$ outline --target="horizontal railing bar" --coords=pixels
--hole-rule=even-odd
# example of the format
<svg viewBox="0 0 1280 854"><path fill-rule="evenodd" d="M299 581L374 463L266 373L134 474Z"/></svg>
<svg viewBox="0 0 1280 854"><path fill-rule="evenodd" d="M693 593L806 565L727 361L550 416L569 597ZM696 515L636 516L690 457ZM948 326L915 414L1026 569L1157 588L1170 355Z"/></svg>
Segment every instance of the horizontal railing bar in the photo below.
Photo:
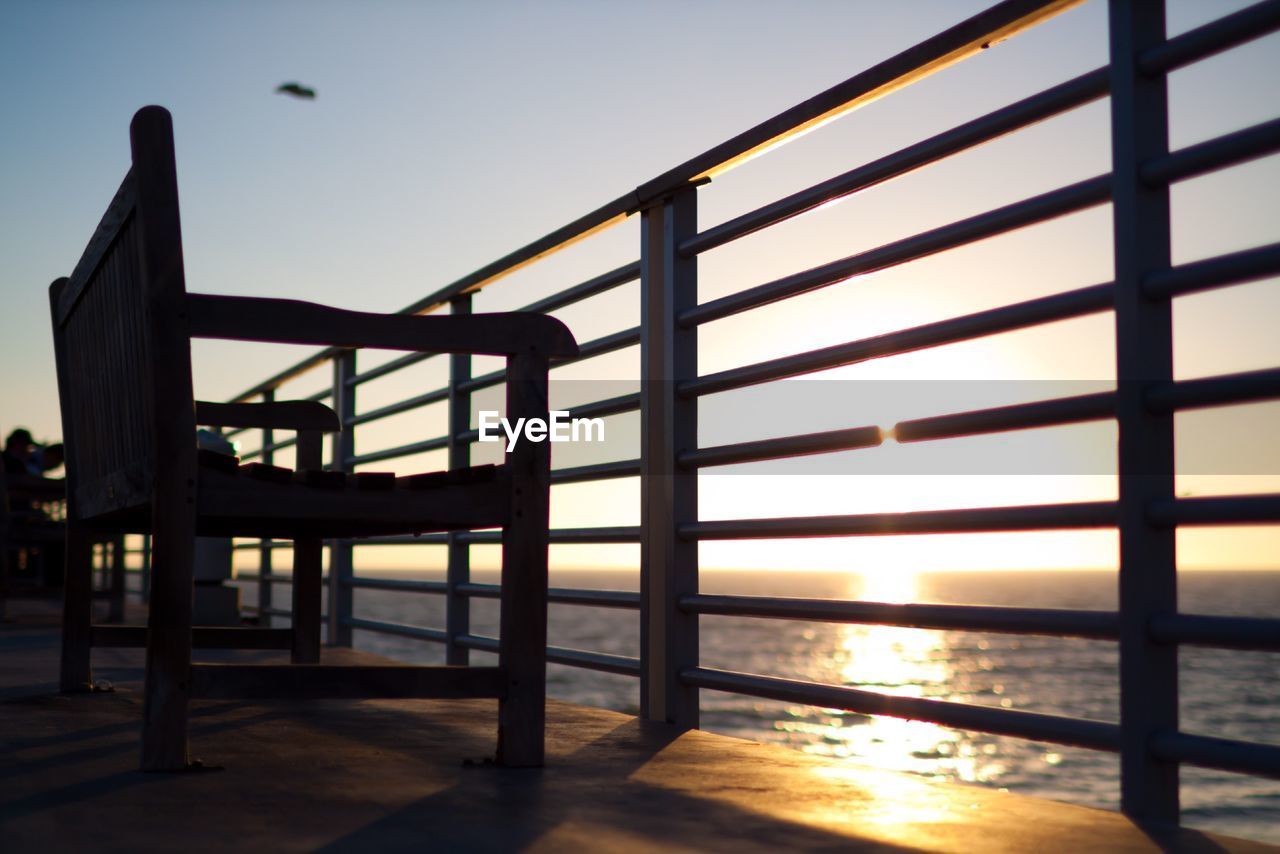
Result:
<svg viewBox="0 0 1280 854"><path fill-rule="evenodd" d="M358 414L344 422L344 428L351 427L399 414L436 403L448 400L450 390L446 387L412 397L396 403Z"/></svg>
<svg viewBox="0 0 1280 854"><path fill-rule="evenodd" d="M444 594L448 592L448 585L442 581L435 581L411 579L398 579L362 576L355 576L342 581L344 586L356 589L386 590L404 592L413 592L439 594Z"/></svg>
<svg viewBox="0 0 1280 854"><path fill-rule="evenodd" d="M366 371L347 377L344 382L347 387L354 387L390 374L440 355L436 352L412 352L397 357Z"/></svg>
<svg viewBox="0 0 1280 854"><path fill-rule="evenodd" d="M678 390L682 396L704 395L914 351L1107 311L1113 307L1113 283L1103 283L902 330L709 374L679 383Z"/></svg>
<svg viewBox="0 0 1280 854"><path fill-rule="evenodd" d="M638 543L641 538L641 530L639 526L609 526L603 527L568 528L551 529L549 535L551 543L564 544L584 543L609 544Z"/></svg>
<svg viewBox="0 0 1280 854"><path fill-rule="evenodd" d="M1115 396L1112 392L1097 393L898 422L893 429L893 435L900 443L960 437L985 433L1063 425L1113 417ZM1167 383L1149 389L1146 394L1147 407L1156 413L1224 404L1234 404L1280 397L1280 368Z"/></svg>
<svg viewBox="0 0 1280 854"><path fill-rule="evenodd" d="M1269 0L1254 5L1181 34L1143 52L1138 59L1138 68L1147 75L1170 71L1263 36L1280 29L1280 2Z"/></svg>
<svg viewBox="0 0 1280 854"><path fill-rule="evenodd" d="M1114 640L1119 638L1119 615L1113 612L1055 609L1042 609L957 605L909 604L759 596L695 594L682 597L678 604L684 612L697 614L898 626L922 629L1009 633Z"/></svg>
<svg viewBox="0 0 1280 854"><path fill-rule="evenodd" d="M550 476L552 485L583 482L625 477L636 476L640 474L640 459L635 459L617 461L564 468L551 471Z"/></svg>
<svg viewBox="0 0 1280 854"><path fill-rule="evenodd" d="M684 683L702 688L873 715L882 715L927 721L951 727L1106 751L1117 751L1119 747L1119 726L1110 723L940 700L888 695L862 689L828 685L700 667L686 669L679 674Z"/></svg>
<svg viewBox="0 0 1280 854"><path fill-rule="evenodd" d="M864 536L1014 531L1110 527L1117 523L1117 505L1113 502L1079 502L1072 503L885 513L702 521L684 524L679 527L680 537L691 540L764 539L803 537Z"/></svg>
<svg viewBox="0 0 1280 854"><path fill-rule="evenodd" d="M1280 619L1256 618L1178 613L1155 615L1149 620L1148 629L1150 636L1157 642L1191 644L1253 650L1280 651Z"/></svg>
<svg viewBox="0 0 1280 854"><path fill-rule="evenodd" d="M597 338L580 345L578 357L554 360L552 368L601 355L640 344L640 328L636 327ZM463 393L473 392L501 384L505 381L506 373L505 368L471 378L458 384L459 391Z"/></svg>
<svg viewBox="0 0 1280 854"><path fill-rule="evenodd" d="M283 370L236 396L231 402L247 402L269 391L273 391L289 381L311 370L321 364L330 360L341 351L336 348L327 348Z"/></svg>
<svg viewBox="0 0 1280 854"><path fill-rule="evenodd" d="M573 649L548 646L546 652L546 658L549 663L562 664L607 672L638 676L640 672L640 664L638 659ZM490 637L474 635L461 635L454 640L460 647L495 653L499 652L499 639Z"/></svg>
<svg viewBox="0 0 1280 854"><path fill-rule="evenodd" d="M491 584L483 583L467 582L456 585L456 594L467 596L474 598L493 599L500 598L501 584Z"/></svg>
<svg viewBox="0 0 1280 854"><path fill-rule="evenodd" d="M402 314L419 314L443 305L455 296L477 290L537 260L618 223L650 201L705 176L721 174L767 148L771 148L836 117L976 53L1081 2L1077 0L1006 0L763 122L559 228L453 282L404 308ZM338 355L340 348L327 348L243 392L233 400L244 401L266 392Z"/></svg>
<svg viewBox="0 0 1280 854"><path fill-rule="evenodd" d="M447 633L443 630L421 627L398 623L360 618L350 617L342 620L343 624L352 628L384 634L390 634L428 641L442 643L447 642Z"/></svg>
<svg viewBox="0 0 1280 854"><path fill-rule="evenodd" d="M636 209L635 193L630 191L569 223L415 302L401 312L407 314L422 313L444 304L456 296L477 290L528 265L624 220L629 213Z"/></svg>
<svg viewBox="0 0 1280 854"><path fill-rule="evenodd" d="M1280 369L1265 369L1255 371L1162 383L1146 390L1145 399L1147 408L1155 412L1165 412L1203 407L1245 403L1280 398Z"/></svg>
<svg viewBox="0 0 1280 854"><path fill-rule="evenodd" d="M273 573L263 574L256 572L242 572L235 575L230 581L265 581L280 584L293 584L293 576L284 574ZM327 575L323 575L321 579L322 583L327 583L329 579Z"/></svg>
<svg viewBox="0 0 1280 854"><path fill-rule="evenodd" d="M570 588L549 588L548 597L550 603L635 610L639 609L641 602L640 592L629 591Z"/></svg>
<svg viewBox="0 0 1280 854"><path fill-rule="evenodd" d="M890 92L911 84L1078 4L1073 0L1046 2L1042 0L1020 0L1016 2L1001 2L781 113L683 163L641 186L635 191L639 202L645 202L659 197L693 180L720 175L754 156L843 115Z"/></svg>
<svg viewBox="0 0 1280 854"><path fill-rule="evenodd" d="M357 547L395 545L442 545L448 543L449 534L441 532L434 533L385 535L359 538L352 541L352 545Z"/></svg>
<svg viewBox="0 0 1280 854"><path fill-rule="evenodd" d="M1146 296L1153 298L1169 298L1224 286L1239 284L1280 274L1280 242L1177 266L1167 270L1148 274L1143 281L1143 290Z"/></svg>
<svg viewBox="0 0 1280 854"><path fill-rule="evenodd" d="M897 423L893 429L893 436L901 443L970 436L988 433L1066 425L1114 417L1115 395L1111 392L1096 393L917 419Z"/></svg>
<svg viewBox="0 0 1280 854"><path fill-rule="evenodd" d="M815 208L829 201L869 188L1085 104L1106 95L1109 90L1108 70L1102 67L864 165L708 229L683 242L678 251L686 256L702 253Z"/></svg>
<svg viewBox="0 0 1280 854"><path fill-rule="evenodd" d="M603 653L559 647L547 647L546 659L550 663L564 665L627 676L639 677L641 672L639 659Z"/></svg>
<svg viewBox="0 0 1280 854"><path fill-rule="evenodd" d="M434 438L349 457L345 461L348 466L352 466L393 459L446 448L449 442L448 437L436 437Z"/></svg>
<svg viewBox="0 0 1280 854"><path fill-rule="evenodd" d="M806 455L874 447L880 446L882 439L880 429L874 426L868 426L706 447L682 452L678 455L678 464L683 468L696 468L771 460Z"/></svg>
<svg viewBox="0 0 1280 854"><path fill-rule="evenodd" d="M289 548L293 548L293 541L289 540L269 540L260 542L252 542L236 543L232 545L233 550L259 550L263 548L270 549ZM242 574L239 574L235 577L240 578L246 577Z"/></svg>
<svg viewBox="0 0 1280 854"><path fill-rule="evenodd" d="M1154 733L1150 741L1151 752L1161 759L1234 772L1280 778L1280 746L1194 735L1180 732L1172 733Z"/></svg>
<svg viewBox="0 0 1280 854"><path fill-rule="evenodd" d="M1260 494L1258 495L1214 496L1172 499L1154 502L1148 508L1147 517L1150 524L1163 527L1188 525L1280 524L1280 494Z"/></svg>
<svg viewBox="0 0 1280 854"><path fill-rule="evenodd" d="M629 609L638 609L640 605L640 594L636 592L609 590L599 590L572 588L548 588L548 601L555 604L564 604ZM497 584L466 583L458 585L457 590L459 594L477 598L495 599L500 597L501 586Z"/></svg>
<svg viewBox="0 0 1280 854"><path fill-rule="evenodd" d="M1178 150L1143 164L1141 175L1144 182L1152 186L1185 180L1252 160L1280 150L1280 118L1229 133L1207 141Z"/></svg>
<svg viewBox="0 0 1280 854"><path fill-rule="evenodd" d="M554 528L549 531L550 542L560 544L591 543L596 544L627 543L640 542L640 530L639 526L616 526L612 527ZM430 544L447 543L447 535L435 533L416 535L394 535L364 538L355 541L356 546ZM456 536L460 542L471 544L501 544L502 532L498 530L457 532Z"/></svg>
<svg viewBox="0 0 1280 854"><path fill-rule="evenodd" d="M485 636L466 634L457 636L454 641L457 646L467 649L474 649L494 653L499 652L499 639Z"/></svg>
<svg viewBox="0 0 1280 854"><path fill-rule="evenodd" d="M294 437L282 440L245 453L240 455L240 459L244 460L262 456L265 452L281 450L293 447L297 444L297 438Z"/></svg>
<svg viewBox="0 0 1280 854"><path fill-rule="evenodd" d="M464 394L495 386L505 382L506 370L505 368L472 377L457 384L458 391Z"/></svg>
<svg viewBox="0 0 1280 854"><path fill-rule="evenodd" d="M641 397L639 392L627 394L579 405L568 409L571 418L591 418L604 417L636 411L640 408Z"/></svg>
<svg viewBox="0 0 1280 854"><path fill-rule="evenodd" d="M595 339L579 346L579 355L570 359L557 360L553 363L553 367L567 363L580 361L640 344L641 330L638 326Z"/></svg>
<svg viewBox="0 0 1280 854"><path fill-rule="evenodd" d="M1100 175L856 254L700 304L681 313L677 319L682 327L689 328L822 288L855 276L885 269L1101 204L1111 197L1111 175Z"/></svg>
<svg viewBox="0 0 1280 854"><path fill-rule="evenodd" d="M523 307L519 311L542 312L550 312L639 279L641 273L639 260L617 268L580 284L563 290Z"/></svg>

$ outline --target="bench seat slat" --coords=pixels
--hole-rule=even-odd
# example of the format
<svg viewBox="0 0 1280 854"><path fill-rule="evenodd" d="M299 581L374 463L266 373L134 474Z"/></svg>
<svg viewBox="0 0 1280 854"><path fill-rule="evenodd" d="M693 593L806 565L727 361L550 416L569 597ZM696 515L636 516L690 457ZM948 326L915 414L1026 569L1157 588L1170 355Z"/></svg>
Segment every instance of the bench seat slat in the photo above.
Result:
<svg viewBox="0 0 1280 854"><path fill-rule="evenodd" d="M392 489L361 489L349 480L344 486L314 486L295 480L290 469L287 481L262 480L241 476L205 470L198 483L199 534L207 536L308 536L335 537L456 530L503 526L510 512L509 486L500 469L489 472L489 480L454 483L445 478L435 479L430 489L407 478L398 478Z"/></svg>
<svg viewBox="0 0 1280 854"><path fill-rule="evenodd" d="M191 669L191 696L198 699L337 699L502 698L507 678L500 667L408 666L192 664Z"/></svg>

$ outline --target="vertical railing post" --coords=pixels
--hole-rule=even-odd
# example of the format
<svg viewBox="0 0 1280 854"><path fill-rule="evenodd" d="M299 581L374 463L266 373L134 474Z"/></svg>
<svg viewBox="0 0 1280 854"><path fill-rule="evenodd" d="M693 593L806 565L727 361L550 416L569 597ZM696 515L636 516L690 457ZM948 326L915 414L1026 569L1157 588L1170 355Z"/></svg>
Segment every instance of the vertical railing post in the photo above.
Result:
<svg viewBox="0 0 1280 854"><path fill-rule="evenodd" d="M641 709L646 718L674 723L685 728L697 728L699 719L698 689L682 682L681 671L698 664L698 624L696 615L683 613L677 604L682 596L698 592L698 543L681 540L678 528L697 519L697 472L680 469L675 461L681 450L697 447L697 403L676 394L677 383L697 375L697 328L680 328L676 316L697 303L696 257L682 257L677 246L697 232L696 191L691 185L643 211L641 228L642 512L641 581Z"/></svg>
<svg viewBox="0 0 1280 854"><path fill-rule="evenodd" d="M96 542L91 545L90 558L90 587L94 594L103 588L103 581L105 562L104 544ZM36 556L36 568L43 568L43 557Z"/></svg>
<svg viewBox="0 0 1280 854"><path fill-rule="evenodd" d="M109 583L110 595L107 621L113 623L121 623L125 621L126 571L126 560L124 538L122 534L110 540L109 545L110 552L109 575Z"/></svg>
<svg viewBox="0 0 1280 854"><path fill-rule="evenodd" d="M150 534L143 534L141 542L140 593L141 599L144 604L149 602L150 598L151 574L151 539Z"/></svg>
<svg viewBox="0 0 1280 854"><path fill-rule="evenodd" d="M1168 153L1167 85L1164 74L1145 76L1138 68L1138 55L1165 40L1164 0L1110 0L1111 105L1117 385L1120 571L1121 807L1128 816L1145 821L1176 822L1179 817L1178 763L1157 759L1149 749L1153 734L1178 730L1178 646L1155 643L1147 630L1152 615L1177 611L1175 530L1150 525L1146 511L1153 502L1174 498L1174 416L1150 412L1145 403L1145 391L1153 384L1173 380L1171 304L1166 300L1143 297L1143 278L1170 265L1169 191L1166 185L1149 186L1140 177L1143 163Z"/></svg>
<svg viewBox="0 0 1280 854"><path fill-rule="evenodd" d="M458 532L449 532L448 537L446 583L446 663L452 665L468 665L470 651L456 643L459 637L470 634L470 598L459 593L458 586L470 582L470 545L461 540ZM471 443L461 436L470 430L471 392L461 389L461 384L471 378L472 362L470 354L456 353L450 356L448 412L448 466L450 470L467 468L471 461ZM466 315L472 312L472 295L463 294L450 301L452 315Z"/></svg>
<svg viewBox="0 0 1280 854"><path fill-rule="evenodd" d="M259 553L258 604L259 612L259 625L270 627L273 621L270 610L273 606L273 582L271 578L273 571L273 552L271 539L261 539ZM269 427L262 429L261 444L262 451L260 459L263 464L272 466L274 459L274 431ZM262 393L263 403L270 404L276 399L274 389L268 389Z"/></svg>
<svg viewBox="0 0 1280 854"><path fill-rule="evenodd" d="M353 588L349 585L354 575L352 542L348 539L337 539L330 542L328 638L330 646L352 646L352 630L349 623L353 613ZM350 381L356 376L356 350L345 350L334 359L333 389L332 403L341 423L341 432L335 435L332 444L331 470L349 472L352 468L350 461L355 454L354 428L350 423L356 414L355 387Z"/></svg>

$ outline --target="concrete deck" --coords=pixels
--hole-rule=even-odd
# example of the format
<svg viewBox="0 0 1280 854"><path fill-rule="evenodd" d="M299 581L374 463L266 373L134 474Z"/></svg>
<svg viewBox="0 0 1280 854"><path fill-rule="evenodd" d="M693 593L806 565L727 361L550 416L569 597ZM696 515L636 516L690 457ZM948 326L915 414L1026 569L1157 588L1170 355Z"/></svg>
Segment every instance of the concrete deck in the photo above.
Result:
<svg viewBox="0 0 1280 854"><path fill-rule="evenodd" d="M15 603L0 633L0 845L5 852L97 850L303 850L590 851L679 850L1230 851L1275 850L1263 845L1189 831L1143 831L1118 814L954 784L940 784L708 733L680 733L620 714L553 701L549 707L548 764L542 771L519 771L463 763L490 755L494 747L495 705L488 701L201 702L193 710L193 752L225 770L150 775L137 772L141 654L132 650L95 650L96 676L114 681L115 693L63 696L56 692L57 633L48 609ZM332 651L330 661L372 658L358 653Z"/></svg>

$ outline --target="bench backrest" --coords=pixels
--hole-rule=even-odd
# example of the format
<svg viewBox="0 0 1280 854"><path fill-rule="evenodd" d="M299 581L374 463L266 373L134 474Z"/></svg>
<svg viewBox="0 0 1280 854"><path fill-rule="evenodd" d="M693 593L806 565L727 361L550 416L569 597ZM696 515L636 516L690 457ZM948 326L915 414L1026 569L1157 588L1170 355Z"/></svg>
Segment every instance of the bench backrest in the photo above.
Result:
<svg viewBox="0 0 1280 854"><path fill-rule="evenodd" d="M143 507L155 499L157 474L168 481L183 474L194 479L194 411L171 116L158 106L141 109L131 124L132 166L71 276L52 283L50 297L66 453L68 516L79 519Z"/></svg>

